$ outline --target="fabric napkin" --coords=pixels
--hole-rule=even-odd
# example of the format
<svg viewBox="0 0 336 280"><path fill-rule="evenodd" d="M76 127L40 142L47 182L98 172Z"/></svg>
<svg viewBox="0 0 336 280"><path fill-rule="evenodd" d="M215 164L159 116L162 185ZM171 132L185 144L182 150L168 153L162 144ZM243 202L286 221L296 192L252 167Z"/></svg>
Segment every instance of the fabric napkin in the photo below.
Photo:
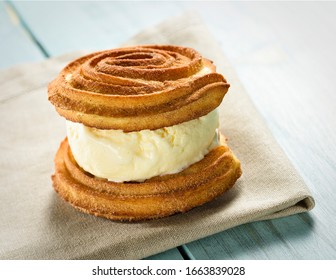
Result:
<svg viewBox="0 0 336 280"><path fill-rule="evenodd" d="M140 259L244 223L260 220L270 219L307 211L314 207L314 201L309 191L271 134L215 40L209 33L200 19L189 13L166 21L159 25L144 31L128 41L126 45L151 44L173 44L193 47L216 63L218 71L224 75L232 86L220 107L221 132L229 139L229 145L242 163L243 175L232 189L216 200L186 213L152 221L132 223L115 222L81 213L60 199L53 190L50 177L54 171L53 159L60 142L65 136L65 121L55 111L53 107L47 100L47 85L69 61L83 54L78 52L47 60L41 63L19 66L0 72L0 150L0 259Z"/></svg>

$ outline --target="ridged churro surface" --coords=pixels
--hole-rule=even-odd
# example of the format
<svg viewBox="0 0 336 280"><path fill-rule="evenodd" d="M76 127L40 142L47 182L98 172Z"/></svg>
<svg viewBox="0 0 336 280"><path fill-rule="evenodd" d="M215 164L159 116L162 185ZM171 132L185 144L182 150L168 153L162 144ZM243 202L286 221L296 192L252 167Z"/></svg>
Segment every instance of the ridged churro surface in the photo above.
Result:
<svg viewBox="0 0 336 280"><path fill-rule="evenodd" d="M203 159L179 173L154 177L142 183L116 183L94 177L79 167L73 158L66 138L61 144L55 158L55 173L52 178L54 187L61 197L70 203L76 208L84 212L109 219L131 221L153 219L168 216L180 212L185 212L195 207L203 204L217 197L232 187L241 174L240 163L225 143L209 152Z"/></svg>
<svg viewBox="0 0 336 280"><path fill-rule="evenodd" d="M50 83L48 90L48 98L60 115L71 121L83 123L84 125L101 129L120 129L126 132L167 127L201 117L218 107L227 91L229 86L223 76L217 73L212 62L202 57L197 51L187 47L154 45L152 46L138 46L97 52L80 58L67 65L55 80Z"/></svg>

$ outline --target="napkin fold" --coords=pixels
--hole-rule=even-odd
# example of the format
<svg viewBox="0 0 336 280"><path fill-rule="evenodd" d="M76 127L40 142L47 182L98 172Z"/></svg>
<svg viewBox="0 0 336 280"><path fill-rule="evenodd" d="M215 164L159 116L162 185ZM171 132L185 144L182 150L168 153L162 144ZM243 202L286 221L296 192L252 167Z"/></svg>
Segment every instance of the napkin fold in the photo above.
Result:
<svg viewBox="0 0 336 280"><path fill-rule="evenodd" d="M221 49L198 16L188 13L179 17L170 19L155 27L145 30L128 41L125 45L156 44L172 44L193 47L206 57L214 61L217 66L217 71L223 74L231 85L229 91L220 107L221 132L229 139L228 143L242 163L243 175L232 189L216 200L188 212L157 220L134 223L125 223L115 222L81 213L60 199L53 190L50 177L54 170L53 159L60 142L65 136L65 121L55 111L53 107L47 100L47 85L69 61L83 54L78 52L47 60L41 63L19 66L0 72L0 150L0 259L140 259L244 223L281 217L311 210L314 206L314 200L305 184L275 140L244 89Z"/></svg>

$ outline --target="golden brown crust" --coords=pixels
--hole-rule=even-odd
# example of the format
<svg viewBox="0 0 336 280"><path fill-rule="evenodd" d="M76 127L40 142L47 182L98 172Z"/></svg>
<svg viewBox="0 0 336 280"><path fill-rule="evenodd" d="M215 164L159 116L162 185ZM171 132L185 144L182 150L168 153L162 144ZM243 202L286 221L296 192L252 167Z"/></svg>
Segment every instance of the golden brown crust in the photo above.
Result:
<svg viewBox="0 0 336 280"><path fill-rule="evenodd" d="M132 221L153 219L171 215L180 212L185 212L195 207L203 204L217 197L232 187L241 174L240 163L225 143L211 151L200 161L179 173L175 174L154 177L142 183L116 183L94 177L80 168L74 160L66 138L61 144L55 158L55 173L52 177L54 188L62 198L70 203L76 208L84 212L114 220L123 220Z"/></svg>
<svg viewBox="0 0 336 280"><path fill-rule="evenodd" d="M67 65L55 80L50 83L48 89L48 97L60 115L71 121L80 122L87 126L103 129L121 129L126 132L147 129L156 129L173 125L201 117L219 106L229 87L223 76L215 72L215 68L211 61L201 57L199 53L190 48L174 46L154 46L139 46L98 52L80 58ZM210 73L199 72L206 67Z"/></svg>

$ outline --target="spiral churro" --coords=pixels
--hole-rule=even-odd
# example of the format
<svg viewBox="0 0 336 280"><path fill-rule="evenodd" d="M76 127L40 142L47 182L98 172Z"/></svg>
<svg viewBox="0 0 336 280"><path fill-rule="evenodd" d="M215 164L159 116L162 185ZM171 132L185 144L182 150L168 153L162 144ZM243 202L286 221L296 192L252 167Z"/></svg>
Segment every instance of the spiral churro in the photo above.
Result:
<svg viewBox="0 0 336 280"><path fill-rule="evenodd" d="M146 46L112 50L95 53L80 58L69 64L49 86L48 93L49 100L55 107L59 114L69 120L82 123L87 126L103 129L120 129L126 132L167 127L201 117L219 106L229 87L223 76L215 72L215 67L209 60L202 58L194 49L172 46Z"/></svg>

